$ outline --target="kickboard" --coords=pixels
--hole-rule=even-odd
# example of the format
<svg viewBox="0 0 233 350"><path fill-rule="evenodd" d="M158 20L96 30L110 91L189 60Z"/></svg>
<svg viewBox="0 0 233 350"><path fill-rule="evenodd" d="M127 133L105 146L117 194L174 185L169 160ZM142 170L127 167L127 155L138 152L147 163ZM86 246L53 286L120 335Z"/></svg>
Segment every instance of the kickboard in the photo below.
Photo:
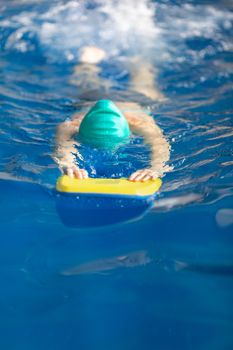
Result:
<svg viewBox="0 0 233 350"><path fill-rule="evenodd" d="M56 186L56 191L64 193L86 194L118 196L141 197L146 197L154 195L160 188L162 183L161 179L149 180L145 182L133 182L126 179L115 179L95 178L81 179L83 180L68 177L67 175L62 175L58 180Z"/></svg>

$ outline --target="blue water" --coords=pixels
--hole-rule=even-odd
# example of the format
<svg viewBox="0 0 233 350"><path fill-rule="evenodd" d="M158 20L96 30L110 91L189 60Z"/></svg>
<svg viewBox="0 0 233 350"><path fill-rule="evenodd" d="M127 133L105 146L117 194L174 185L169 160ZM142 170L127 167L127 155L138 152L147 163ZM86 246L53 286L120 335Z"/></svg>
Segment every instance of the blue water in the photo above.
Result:
<svg viewBox="0 0 233 350"><path fill-rule="evenodd" d="M156 349L160 350L181 349L230 350L233 346L233 284L232 273L233 261L232 244L233 187L232 178L233 133L232 124L232 8L228 1L218 2L198 1L116 2L42 1L14 1L0 0L0 103L1 117L0 178L1 202L0 269L1 278L0 299L0 349L57 349ZM165 102L148 105L172 146L170 166L174 169L163 178L163 185L151 211L146 215L128 223L89 229L70 228L63 225L57 212L53 190L59 172L52 158L56 125L70 116L87 101L80 99L82 92L75 82L74 67L78 61L81 47L91 43L107 50L109 55L103 66L103 77L113 81L115 93L123 95L128 83L127 57L139 53L148 58L157 70L159 88L167 98ZM79 273L67 275L75 265Z"/></svg>

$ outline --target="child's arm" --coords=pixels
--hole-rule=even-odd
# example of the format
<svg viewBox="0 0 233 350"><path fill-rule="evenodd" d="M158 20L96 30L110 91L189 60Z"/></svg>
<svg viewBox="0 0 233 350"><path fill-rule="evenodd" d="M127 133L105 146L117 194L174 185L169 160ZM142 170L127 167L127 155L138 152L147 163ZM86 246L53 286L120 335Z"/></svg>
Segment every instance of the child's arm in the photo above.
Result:
<svg viewBox="0 0 233 350"><path fill-rule="evenodd" d="M70 121L66 121L60 124L57 129L56 138L56 148L54 154L54 159L58 164L61 171L71 177L75 177L81 179L87 178L88 174L85 170L78 167L76 163L76 159L75 155L79 157L80 156L77 149L75 146L76 143L74 139L74 135L78 132L79 126L81 122L81 119L78 115L74 120Z"/></svg>
<svg viewBox="0 0 233 350"><path fill-rule="evenodd" d="M129 105L129 109L127 111L127 105L123 106L123 104L121 107L125 116L127 119L129 124L132 131L144 137L145 143L149 144L151 151L151 167L147 169L142 169L135 172L130 176L129 180L134 181L146 181L150 179L154 179L163 175L164 172L169 170L171 168L164 164L169 160L170 156L170 146L168 142L165 138L163 134L161 129L156 125L152 117L151 117L141 110L139 105L135 105L133 106Z"/></svg>

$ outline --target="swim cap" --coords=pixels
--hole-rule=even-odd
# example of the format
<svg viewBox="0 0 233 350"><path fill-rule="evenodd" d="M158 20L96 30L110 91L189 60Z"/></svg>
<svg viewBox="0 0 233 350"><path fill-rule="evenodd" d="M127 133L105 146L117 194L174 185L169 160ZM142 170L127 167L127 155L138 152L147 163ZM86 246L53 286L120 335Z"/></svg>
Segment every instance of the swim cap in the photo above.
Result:
<svg viewBox="0 0 233 350"><path fill-rule="evenodd" d="M102 148L113 149L127 141L130 135L130 131L128 123L124 116L113 102L109 100L99 100L89 111L84 117L80 125L79 134L80 138L82 142L87 143L95 147Z"/></svg>

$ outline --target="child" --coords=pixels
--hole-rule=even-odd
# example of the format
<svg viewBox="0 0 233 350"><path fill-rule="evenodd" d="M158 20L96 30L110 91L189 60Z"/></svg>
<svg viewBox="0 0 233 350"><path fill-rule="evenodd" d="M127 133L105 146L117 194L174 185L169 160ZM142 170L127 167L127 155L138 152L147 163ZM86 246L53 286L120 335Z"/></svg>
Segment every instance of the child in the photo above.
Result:
<svg viewBox="0 0 233 350"><path fill-rule="evenodd" d="M170 147L161 130L155 123L153 118L146 113L138 103L132 102L118 102L114 103L108 100L101 100L94 105L87 114L82 111L74 115L73 120L63 122L58 126L56 138L57 145L54 157L63 173L71 177L82 179L88 178L88 172L84 169L80 168L76 162L76 155L79 159L81 156L78 151L77 135L83 144L91 144L96 148L100 148L115 149L129 140L130 134L137 134L143 137L145 144L149 145L151 152L150 166L145 169L139 169L133 172L129 177L129 181L145 181L162 176L169 168L166 164L170 156ZM148 65L138 64L138 71L134 70L132 81L135 90L141 94L143 93L148 97L162 99L162 94L155 89ZM100 62L104 57L104 52L97 48L88 47L84 49L83 53L80 60L81 64L77 67L76 72L81 75L83 72L87 80L87 74L98 83L99 75L96 73L96 81L94 72L98 72L98 68L95 64ZM140 82L142 78L145 83L141 87Z"/></svg>

